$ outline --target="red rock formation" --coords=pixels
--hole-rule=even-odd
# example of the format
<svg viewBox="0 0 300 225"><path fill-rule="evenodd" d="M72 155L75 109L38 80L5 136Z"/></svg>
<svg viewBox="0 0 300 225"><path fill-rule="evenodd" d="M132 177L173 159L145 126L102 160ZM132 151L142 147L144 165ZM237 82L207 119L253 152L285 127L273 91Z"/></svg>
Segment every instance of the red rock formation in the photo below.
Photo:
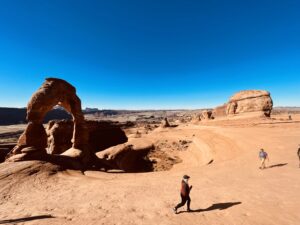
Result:
<svg viewBox="0 0 300 225"><path fill-rule="evenodd" d="M271 98L270 93L266 91L250 90L246 91L242 91L237 93L231 97L229 102L227 106L227 115L234 115L239 114L252 113L264 115L268 117L270 116L273 106L273 102Z"/></svg>
<svg viewBox="0 0 300 225"><path fill-rule="evenodd" d="M203 120L208 120L213 119L212 112L211 110L203 110L200 115L200 119Z"/></svg>
<svg viewBox="0 0 300 225"><path fill-rule="evenodd" d="M119 169L128 172L144 172L153 170L152 164L147 157L150 151L155 149L155 147L150 141L144 140L140 143L133 140L132 139L129 143L123 144L118 145L107 149L96 154L102 163L101 164L106 165L107 169Z"/></svg>
<svg viewBox="0 0 300 225"><path fill-rule="evenodd" d="M89 140L88 141L88 147L92 153L94 153L119 144L127 142L127 138L124 132L120 127L122 124L106 121L86 121L85 124L86 128L85 128L88 133ZM60 120L62 121L50 121L47 127L46 132L48 136L48 141L47 154L61 154L72 146L71 140L73 131L73 121Z"/></svg>
<svg viewBox="0 0 300 225"><path fill-rule="evenodd" d="M223 117L227 116L227 112L226 114L227 108L227 104L224 104L224 105L216 107L213 111L213 117Z"/></svg>
<svg viewBox="0 0 300 225"><path fill-rule="evenodd" d="M60 154L64 152L68 149L72 147L72 143L71 141L73 134L73 129L74 125L72 121L68 121L64 120L58 121L52 120L54 121L49 121L48 125L46 129L47 137L48 141L47 148L47 153L50 154Z"/></svg>
<svg viewBox="0 0 300 225"><path fill-rule="evenodd" d="M196 113L193 117L192 121L195 122L203 121L208 120L214 119L213 112L212 110L203 110L199 113Z"/></svg>
<svg viewBox="0 0 300 225"><path fill-rule="evenodd" d="M272 110L273 106L273 102L269 92L265 91L255 90L248 90L246 91L242 91L237 93L231 97L228 103L222 106L216 107L213 111L213 116L217 118L219 117L239 115L248 116L263 116L270 117Z"/></svg>
<svg viewBox="0 0 300 225"><path fill-rule="evenodd" d="M16 147L10 152L8 160L19 161L17 160L36 159L42 158L46 154L47 140L47 136L42 123L47 112L51 110L54 106L59 105L63 107L73 115L74 127L72 138L72 147L64 154L68 156L75 157L87 160L90 154L89 150L86 148L88 139L88 134L85 129L85 122L83 114L81 110L81 102L76 93L76 89L66 81L54 78L47 78L46 80L38 90L31 98L27 107L27 115L28 125L26 129L19 139ZM23 152L22 149L30 147L30 151Z"/></svg>
<svg viewBox="0 0 300 225"><path fill-rule="evenodd" d="M170 126L169 122L167 118L164 118L161 123L161 127L166 128L166 127L170 127Z"/></svg>

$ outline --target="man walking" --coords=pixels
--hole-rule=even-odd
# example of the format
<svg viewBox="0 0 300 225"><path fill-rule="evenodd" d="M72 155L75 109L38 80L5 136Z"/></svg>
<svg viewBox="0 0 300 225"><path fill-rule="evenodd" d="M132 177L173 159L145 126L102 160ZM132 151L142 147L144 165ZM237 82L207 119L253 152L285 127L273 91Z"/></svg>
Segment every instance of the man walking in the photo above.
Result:
<svg viewBox="0 0 300 225"><path fill-rule="evenodd" d="M192 186L189 186L188 182L190 178L188 175L184 175L181 184L181 190L180 194L181 198L181 202L174 208L173 207L173 211L177 214L177 209L185 205L186 202L187 204L187 211L190 212L190 204L191 200L189 195L192 188Z"/></svg>
<svg viewBox="0 0 300 225"><path fill-rule="evenodd" d="M261 149L259 153L259 157L261 161L261 166L258 168L263 169L267 168L265 166L265 162L267 158L269 162L269 158L267 152L264 151L264 149Z"/></svg>

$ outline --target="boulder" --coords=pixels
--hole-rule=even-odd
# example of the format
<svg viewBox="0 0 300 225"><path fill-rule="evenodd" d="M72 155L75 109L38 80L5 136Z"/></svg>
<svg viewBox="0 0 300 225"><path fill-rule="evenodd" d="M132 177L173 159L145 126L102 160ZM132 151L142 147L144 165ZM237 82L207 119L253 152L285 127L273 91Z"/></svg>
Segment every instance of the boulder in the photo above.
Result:
<svg viewBox="0 0 300 225"><path fill-rule="evenodd" d="M122 170L126 172L144 172L152 170L152 164L147 157L150 151L155 149L155 145L147 140L143 140L138 142L134 140L131 140L127 143L118 145L107 149L101 152L97 153L97 156L104 166L105 164L108 169L117 169Z"/></svg>
<svg viewBox="0 0 300 225"><path fill-rule="evenodd" d="M269 117L270 117L273 106L273 102L269 92L265 91L255 90L249 90L247 91L242 91L237 93L231 97L229 103L227 104L226 113L228 115L247 114L263 115Z"/></svg>

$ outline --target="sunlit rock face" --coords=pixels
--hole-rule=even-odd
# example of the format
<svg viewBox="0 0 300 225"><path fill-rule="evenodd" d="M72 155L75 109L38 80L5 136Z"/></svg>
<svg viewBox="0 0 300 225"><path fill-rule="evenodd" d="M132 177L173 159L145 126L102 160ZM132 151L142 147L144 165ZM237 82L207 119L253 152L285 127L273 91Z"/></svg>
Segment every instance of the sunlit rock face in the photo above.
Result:
<svg viewBox="0 0 300 225"><path fill-rule="evenodd" d="M270 117L272 110L273 106L273 102L269 92L265 91L255 90L248 90L246 91L242 91L235 94L231 97L228 104L227 105L226 110L226 114L229 115L245 114L246 113L250 114L252 113L257 115L261 115L265 116Z"/></svg>
<svg viewBox="0 0 300 225"><path fill-rule="evenodd" d="M47 140L47 135L42 123L47 112L57 105L61 106L67 110L72 115L74 123L73 131L71 140L72 144L71 148L65 154L72 157L78 157L82 158L89 157L89 151L87 147L88 135L86 129L84 117L81 108L81 102L79 98L76 94L76 89L69 83L63 80L55 78L47 78L40 88L34 93L29 102L27 108L27 117L28 125L24 132L19 139L17 144L13 150L9 153L8 160L9 158L13 161L32 159L41 159L46 154Z"/></svg>

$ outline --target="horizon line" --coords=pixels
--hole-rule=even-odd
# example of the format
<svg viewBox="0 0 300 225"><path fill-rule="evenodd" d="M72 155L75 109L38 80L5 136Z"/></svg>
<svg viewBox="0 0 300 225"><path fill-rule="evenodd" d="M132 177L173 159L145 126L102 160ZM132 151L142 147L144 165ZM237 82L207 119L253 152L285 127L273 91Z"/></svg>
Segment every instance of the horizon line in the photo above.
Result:
<svg viewBox="0 0 300 225"><path fill-rule="evenodd" d="M82 108L82 112L83 111L87 109L96 109L99 111L111 110L120 111L183 111L202 110L210 110L220 106L223 106L221 105L213 107L194 108L141 108L137 109L121 108L101 108L103 109L96 107L88 107ZM285 106L281 105L279 106L273 106L273 108L300 108L300 104L299 106ZM28 107L14 107L0 106L0 108L15 109L25 109ZM64 108L63 106L62 108Z"/></svg>

